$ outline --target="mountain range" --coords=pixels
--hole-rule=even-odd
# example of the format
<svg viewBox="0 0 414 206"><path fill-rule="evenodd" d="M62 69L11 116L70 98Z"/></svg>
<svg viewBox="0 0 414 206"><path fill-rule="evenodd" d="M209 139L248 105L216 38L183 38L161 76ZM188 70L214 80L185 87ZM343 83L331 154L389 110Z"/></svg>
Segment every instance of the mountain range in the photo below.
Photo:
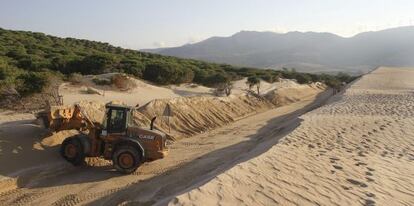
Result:
<svg viewBox="0 0 414 206"><path fill-rule="evenodd" d="M368 71L379 66L414 66L414 26L408 26L372 32L364 32L348 38L343 37L330 33L304 32L293 32L283 33L246 31L242 31L228 37L212 37L203 41L178 47L150 49L143 50L143 51L178 57L190 58L220 63L225 63L240 66L279 69L284 68L294 68L299 71L312 72L333 72L342 71L352 73L359 73Z"/></svg>

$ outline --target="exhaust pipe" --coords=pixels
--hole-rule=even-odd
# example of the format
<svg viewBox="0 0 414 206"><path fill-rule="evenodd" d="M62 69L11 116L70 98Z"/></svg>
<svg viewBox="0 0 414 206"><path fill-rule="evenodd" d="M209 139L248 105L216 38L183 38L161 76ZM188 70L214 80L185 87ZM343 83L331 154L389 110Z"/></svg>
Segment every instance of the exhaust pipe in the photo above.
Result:
<svg viewBox="0 0 414 206"><path fill-rule="evenodd" d="M151 119L150 130L153 130L154 126L154 123L157 117L156 116Z"/></svg>

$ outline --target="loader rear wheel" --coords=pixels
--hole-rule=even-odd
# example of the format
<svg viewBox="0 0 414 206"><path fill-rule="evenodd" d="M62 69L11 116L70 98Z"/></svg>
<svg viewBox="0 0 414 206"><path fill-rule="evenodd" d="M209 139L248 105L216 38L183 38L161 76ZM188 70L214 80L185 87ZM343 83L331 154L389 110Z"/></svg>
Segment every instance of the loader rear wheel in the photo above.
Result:
<svg viewBox="0 0 414 206"><path fill-rule="evenodd" d="M81 142L79 138L75 136L76 137L70 137L64 140L61 146L60 151L61 154L64 159L76 166L83 164L85 161L85 156Z"/></svg>
<svg viewBox="0 0 414 206"><path fill-rule="evenodd" d="M133 172L140 166L142 157L141 159L140 151L138 151L135 147L128 145L122 145L117 148L113 154L112 158L114 167L117 171L127 174L129 174Z"/></svg>

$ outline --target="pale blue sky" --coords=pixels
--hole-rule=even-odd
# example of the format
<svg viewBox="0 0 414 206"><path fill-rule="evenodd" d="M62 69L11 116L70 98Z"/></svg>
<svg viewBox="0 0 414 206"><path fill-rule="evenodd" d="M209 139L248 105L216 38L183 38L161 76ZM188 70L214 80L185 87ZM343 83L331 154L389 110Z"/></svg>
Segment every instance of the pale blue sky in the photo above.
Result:
<svg viewBox="0 0 414 206"><path fill-rule="evenodd" d="M63 37L73 37L108 42L112 44L124 47L137 49L163 46L176 46L202 40L212 36L229 36L241 30L270 31L282 32L293 31L307 31L330 32L343 36L350 36L363 31L379 30L392 27L414 25L414 0L266 0L149 0L145 1L137 0L6 0L0 0L0 27L8 29L37 31Z"/></svg>

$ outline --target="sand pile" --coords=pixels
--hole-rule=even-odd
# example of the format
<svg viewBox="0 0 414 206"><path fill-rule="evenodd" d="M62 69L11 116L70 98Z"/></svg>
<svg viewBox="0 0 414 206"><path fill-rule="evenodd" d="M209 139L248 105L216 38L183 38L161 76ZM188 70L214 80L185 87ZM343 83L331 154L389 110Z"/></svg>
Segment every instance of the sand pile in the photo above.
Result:
<svg viewBox="0 0 414 206"><path fill-rule="evenodd" d="M300 85L292 81L278 82L278 89L273 89L266 94L265 98L252 94L247 94L243 93L224 97L203 96L183 97L164 99L156 99L139 108L139 110L133 113L135 125L145 128L149 128L150 121L153 117L157 117L155 124L156 128L166 133L173 139L178 139L192 136L224 125L250 115L273 108L275 106L281 106L296 102L317 94L326 89L324 85L318 83L307 85ZM97 123L102 123L105 106L103 102L95 101L81 101L80 104L92 120ZM168 104L171 110L166 109ZM267 88L273 88L276 84Z"/></svg>
<svg viewBox="0 0 414 206"><path fill-rule="evenodd" d="M283 79L281 78L278 82L270 83L263 81L260 82L260 92L261 94L265 94L271 91L276 89L287 88L302 86L295 81L296 80L287 79ZM248 90L249 90L249 86L246 84L247 80L247 78L243 78L243 79L233 82L233 92L234 94L243 93ZM251 90L256 91L256 87L253 87Z"/></svg>
<svg viewBox="0 0 414 206"><path fill-rule="evenodd" d="M245 94L235 95L227 97L184 97L169 99L154 100L143 106L133 113L133 122L138 126L145 128L150 128L150 119L157 117L155 124L156 128L168 134L171 139L179 139L192 136L224 125L250 115L267 110L275 106L264 98L258 96ZM105 112L105 103L97 101L81 101L79 104L85 112L94 123L101 124L104 118ZM169 108L167 110L167 104Z"/></svg>
<svg viewBox="0 0 414 206"><path fill-rule="evenodd" d="M91 121L102 124L101 123L103 122L105 113L105 104L101 102L95 101L86 101L84 100L78 103L84 111L88 116Z"/></svg>
<svg viewBox="0 0 414 206"><path fill-rule="evenodd" d="M63 97L64 104L67 105L73 104L83 100L88 101L92 101L109 102L113 100L118 100L124 102L130 106L134 106L138 104L143 105L154 99L161 98L172 98L182 96L174 90L149 84L141 80L128 77L128 82L122 81L115 81L113 82L119 86L109 85L96 85L93 81L93 79L111 79L118 74L111 73L110 74L106 74L91 76L85 76L80 84L75 85L68 83L61 84L59 88L59 92ZM88 88L93 88L98 92L94 92L95 94L88 94ZM123 78L114 78L118 80Z"/></svg>
<svg viewBox="0 0 414 206"><path fill-rule="evenodd" d="M171 201L169 205L195 205L199 204L212 205L369 205L414 205L414 138L414 94L414 69L404 69L380 68L362 78L348 89L345 93L329 104L302 116L303 121L300 126L264 154L237 165L203 185L179 196Z"/></svg>
<svg viewBox="0 0 414 206"><path fill-rule="evenodd" d="M171 130L170 135L178 139L187 137L207 131L224 125L250 115L270 109L274 106L270 102L263 98L246 94L224 97L187 97L159 100L155 100L138 109L138 110L148 118L157 117L156 125L164 131L168 131ZM170 108L170 116L168 124L168 113L167 104Z"/></svg>
<svg viewBox="0 0 414 206"><path fill-rule="evenodd" d="M288 86L286 86L271 90L264 95L267 99L277 106L281 106L300 101L307 97L312 96L321 92L325 90L327 87L323 84L316 82L318 83L314 83L305 85L300 85L295 83Z"/></svg>

